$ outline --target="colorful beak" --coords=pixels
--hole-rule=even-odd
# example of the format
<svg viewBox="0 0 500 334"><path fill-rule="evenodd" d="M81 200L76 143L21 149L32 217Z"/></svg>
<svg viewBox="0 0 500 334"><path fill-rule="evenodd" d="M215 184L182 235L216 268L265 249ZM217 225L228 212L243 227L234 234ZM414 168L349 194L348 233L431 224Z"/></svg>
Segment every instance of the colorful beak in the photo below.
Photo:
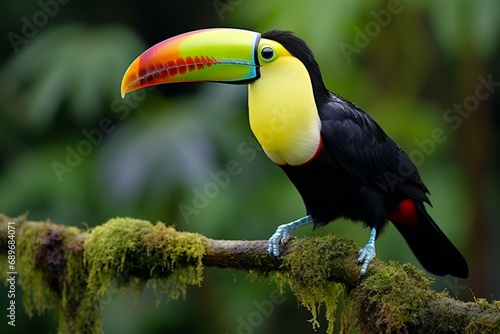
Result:
<svg viewBox="0 0 500 334"><path fill-rule="evenodd" d="M260 75L257 53L257 48L260 38L260 33L245 30L216 28L190 32L170 38L151 47L134 60L125 73L121 85L121 97L132 91L149 86L168 83L191 82L211 81L233 83L245 83L258 79Z"/></svg>

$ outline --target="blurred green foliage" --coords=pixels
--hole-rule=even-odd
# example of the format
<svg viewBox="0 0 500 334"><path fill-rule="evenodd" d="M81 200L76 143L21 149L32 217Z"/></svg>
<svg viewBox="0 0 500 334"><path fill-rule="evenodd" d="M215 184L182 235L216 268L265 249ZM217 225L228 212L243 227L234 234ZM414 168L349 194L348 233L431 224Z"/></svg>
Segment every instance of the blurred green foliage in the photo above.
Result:
<svg viewBox="0 0 500 334"><path fill-rule="evenodd" d="M379 122L385 131L409 153L424 153L418 168L432 193L433 217L469 260L471 280L463 282L439 277L435 289L447 289L453 294L470 299L470 292L498 297L500 274L494 254L500 253L495 236L499 234L498 184L499 100L498 90L471 112L455 131L442 115L474 93L480 76L500 81L498 61L500 54L500 2L493 0L469 1L294 1L188 1L180 3L128 1L94 2L44 0L1 3L2 29L5 33L0 56L0 212L14 217L28 211L32 220L49 218L60 224L95 226L114 216L129 216L176 225L180 229L202 233L212 238L261 239L269 237L278 225L304 215L302 200L283 173L266 158L254 140L247 121L245 87L213 84L187 84L136 91L122 100L119 95L121 76L135 57L152 44L179 33L206 27L236 27L264 32L274 28L289 29L308 42L320 64L326 84L333 91L356 103ZM188 291L187 299L156 306L153 291L145 291L142 296L111 296L104 301L105 330L109 333L245 333L241 323L259 319L256 304L269 299L276 287L264 280L250 283L243 274L207 268L203 288ZM253 333L290 332L311 332L308 314L287 290L284 303L274 307L272 313L250 329ZM401 237L390 227L377 243L379 257L418 264ZM28 319L19 308L15 331L55 332L56 325L49 315ZM339 221L313 233L343 233L364 244L369 234L357 224ZM231 161L236 161L240 171L204 201L198 198ZM447 140L425 149L419 144L428 140L435 128L443 129ZM196 212L186 216L180 209L182 203L196 208ZM295 235L312 235L306 228ZM21 38L12 43L13 34ZM30 32L29 22L37 29ZM0 324L4 333L6 320Z"/></svg>

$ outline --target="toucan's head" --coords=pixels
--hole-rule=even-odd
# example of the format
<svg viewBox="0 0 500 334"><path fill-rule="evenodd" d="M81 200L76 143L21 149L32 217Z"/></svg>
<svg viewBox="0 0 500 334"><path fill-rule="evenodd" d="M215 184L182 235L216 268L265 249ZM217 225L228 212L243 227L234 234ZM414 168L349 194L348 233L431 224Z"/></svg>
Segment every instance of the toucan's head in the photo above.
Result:
<svg viewBox="0 0 500 334"><path fill-rule="evenodd" d="M165 40L145 51L128 68L122 80L121 91L122 96L137 89L153 85L169 83L207 81L249 84L249 119L252 130L268 156L277 164L300 165L310 160L320 147L320 134L321 126L317 108L328 99L329 93L323 83L318 65L306 43L287 31L273 30L262 35L256 32L236 29L207 29L187 33Z"/></svg>
<svg viewBox="0 0 500 334"><path fill-rule="evenodd" d="M267 67L283 61L288 57L293 57L299 59L307 69L311 78L315 93L327 91L323 84L318 66L311 51L303 41L288 31L272 30L262 35L257 32L237 29L219 28L192 31L168 39L153 46L137 57L127 70L122 80L121 89L122 97L134 90L149 86L170 83L211 81L236 84L250 83L260 78L265 72Z"/></svg>

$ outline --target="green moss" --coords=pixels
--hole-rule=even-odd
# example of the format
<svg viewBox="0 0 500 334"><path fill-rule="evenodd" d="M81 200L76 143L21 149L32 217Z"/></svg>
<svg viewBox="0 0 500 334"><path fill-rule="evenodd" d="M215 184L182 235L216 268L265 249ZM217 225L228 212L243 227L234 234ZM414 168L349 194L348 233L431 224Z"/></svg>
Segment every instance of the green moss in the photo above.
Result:
<svg viewBox="0 0 500 334"><path fill-rule="evenodd" d="M494 301L490 302L484 298L474 298L474 305L478 306L485 310L489 310L488 311L500 313L500 301Z"/></svg>
<svg viewBox="0 0 500 334"><path fill-rule="evenodd" d="M275 283L280 292L281 296L285 293L285 289L290 283L290 279L288 274L284 272L278 271L280 272L273 272L270 276L269 274L270 281Z"/></svg>
<svg viewBox="0 0 500 334"><path fill-rule="evenodd" d="M35 249L39 247L48 227L46 224L30 226L24 224L17 232L17 245L16 250L19 255L17 261L19 276L19 284L23 291L23 301L26 311L31 318L35 309L40 314L59 303L59 298L54 292L46 287L43 271L35 265Z"/></svg>
<svg viewBox="0 0 500 334"><path fill-rule="evenodd" d="M66 248L67 255L67 266L66 281L69 289L62 299L63 312L60 316L59 321L59 333L102 333L102 320L100 299L98 299L89 293L87 281L88 273L87 269L83 264L83 243L85 234L81 233L70 242L69 242Z"/></svg>
<svg viewBox="0 0 500 334"><path fill-rule="evenodd" d="M140 250L140 242L142 237L151 224L146 221L123 218L112 219L100 226L95 227L85 236L84 245L84 262L88 271L88 278L87 278L89 294L99 298L103 297L108 290L113 280L123 272L125 262L127 257Z"/></svg>
<svg viewBox="0 0 500 334"><path fill-rule="evenodd" d="M389 265L382 265L372 270L356 289L350 292L346 318L355 318L356 325L363 329L363 332L398 332L407 331L406 324L418 324L425 321L426 303L432 293L430 286L432 279L410 264L400 264L392 261ZM345 324L348 331L351 324Z"/></svg>
<svg viewBox="0 0 500 334"><path fill-rule="evenodd" d="M497 317L492 317L488 322L484 318L478 317L469 322L465 329L465 333L471 334L482 333L500 333L500 301L494 301L490 302L483 298L474 298L474 302L469 302L468 305L472 307L478 307L489 312L491 314L497 314Z"/></svg>
<svg viewBox="0 0 500 334"><path fill-rule="evenodd" d="M19 283L22 287L24 292L24 304L30 317L35 309L39 313L60 304L60 299L66 292L65 281L60 277L64 277L66 266L66 254L61 250L68 241L81 231L76 228L69 228L52 224L47 222L43 224L23 224L17 234L17 252L20 256L17 258L19 271Z"/></svg>
<svg viewBox="0 0 500 334"><path fill-rule="evenodd" d="M101 301L109 291L112 283L116 282L118 287L127 287L132 285L141 290L148 281L158 292L160 297L166 294L168 300L186 294L186 285L201 285L203 269L201 261L204 253L203 238L196 234L179 232L160 223L153 225L146 221L127 218L116 218L87 232L83 232L77 228L47 223L27 223L20 226L17 232L17 266L19 274L19 283L24 292L24 302L27 313L31 316L34 311L41 313L51 309L55 310L58 318L58 333L102 333L101 314Z"/></svg>
<svg viewBox="0 0 500 334"><path fill-rule="evenodd" d="M338 267L344 265L342 261L337 260L343 257L347 254L355 254L356 249L353 243L344 238L331 234L327 236L319 238L307 238L296 240L291 248L290 253L285 256L283 260L283 265L289 273L291 287L299 303L304 306L311 312L312 316L311 323L315 330L320 326L317 317L321 306L325 306L326 317L328 324L327 333L333 333L335 321L335 315L339 298L343 290L343 286L331 280L333 272L341 272Z"/></svg>
<svg viewBox="0 0 500 334"><path fill-rule="evenodd" d="M38 224L28 223L22 225L17 234L17 242L19 283L24 292L23 301L27 312L31 317L35 309L39 314L53 308L56 312L59 320L59 333L99 333L97 324L100 317L100 311L98 307L91 307L91 316L87 318L88 312L84 314L80 312L82 308L87 308L88 305L80 303L84 299L85 289L85 270L82 264L82 252L73 252L69 246L74 243L81 231L77 228L52 224L47 222ZM87 331L79 330L84 327L88 327Z"/></svg>
<svg viewBox="0 0 500 334"><path fill-rule="evenodd" d="M88 292L97 298L101 298L108 290L112 281L116 280L119 286L127 286L131 283L140 289L150 280L156 291L167 294L167 299L177 298L181 295L185 295L187 285L201 285L203 267L201 261L204 253L203 238L198 234L182 232L177 232L174 228L158 223L153 226L150 222L128 218L115 218L102 225L95 228L85 237L85 247L84 260L88 270ZM173 269L181 261L188 261L195 262L197 266L184 266Z"/></svg>
<svg viewBox="0 0 500 334"><path fill-rule="evenodd" d="M203 269L202 260L205 250L202 236L196 233L178 232L172 227L168 227L158 222L143 238L142 243L145 245L147 254L153 257L155 256L161 259L162 266L152 266L150 274L153 279L150 282L155 290L160 290L161 292L158 296L165 294L168 300L172 299L176 299L181 295L185 298L187 285L193 285L200 286L203 279ZM197 266L182 266L176 268L169 280L159 279L157 276L166 270L173 270L177 263L182 261L194 262Z"/></svg>

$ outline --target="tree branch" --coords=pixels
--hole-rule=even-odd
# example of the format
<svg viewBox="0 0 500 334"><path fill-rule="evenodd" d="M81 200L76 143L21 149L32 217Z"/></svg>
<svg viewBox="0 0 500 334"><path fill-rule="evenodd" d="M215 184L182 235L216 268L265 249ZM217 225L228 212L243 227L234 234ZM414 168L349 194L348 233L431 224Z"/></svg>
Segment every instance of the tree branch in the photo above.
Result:
<svg viewBox="0 0 500 334"><path fill-rule="evenodd" d="M278 260L267 254L267 240L249 241L214 240L197 234L177 231L160 223L154 225L146 221L123 218L113 219L102 225L86 231L77 228L45 222L28 222L24 217L12 219L0 215L0 263L3 276L9 271L7 259L12 243L8 240L15 240L15 268L19 273L19 283L25 294L24 303L29 314L35 309L40 312L54 307L59 315L59 332L86 333L101 332L99 303L114 280L120 286L141 285L153 280L169 286L169 298L175 298L184 293L187 284L201 285L204 266L251 271L289 283L298 300L313 312L313 319L318 305L323 304L334 314L335 306L330 298L339 283L344 287L346 302L343 318L344 329L355 327L362 333L383 332L429 332L452 333L467 331L493 333L500 330L500 302L487 302L481 299L471 303L466 303L430 289L432 278L410 265L374 260L367 275L360 280L356 245L348 239L334 235L318 238L291 239L281 250L283 255ZM15 237L9 226L15 226Z"/></svg>

